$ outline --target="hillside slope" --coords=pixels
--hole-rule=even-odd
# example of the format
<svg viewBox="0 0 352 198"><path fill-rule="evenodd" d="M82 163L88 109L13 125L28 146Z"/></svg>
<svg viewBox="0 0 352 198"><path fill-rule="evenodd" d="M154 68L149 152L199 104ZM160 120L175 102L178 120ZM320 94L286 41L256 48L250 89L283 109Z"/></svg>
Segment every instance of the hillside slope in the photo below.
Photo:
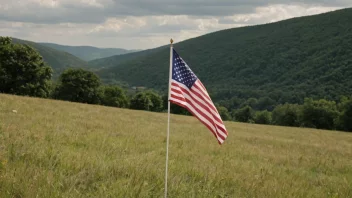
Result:
<svg viewBox="0 0 352 198"><path fill-rule="evenodd" d="M268 97L281 103L288 102L303 102L304 97L336 99L341 95L348 95L352 93L352 24L350 20L352 16L352 9L344 9L336 11L312 16L296 18L269 24L230 29L209 34L174 44L175 48L205 85L216 100L234 97L245 98L253 97L257 98ZM143 86L155 88L166 91L168 78L169 60L169 48L165 48L143 56L141 52L135 53L134 59L113 63L108 61L112 58L107 59L106 65L114 64L116 66L99 71L99 75L106 80L115 79L126 82L133 86ZM105 64L102 59L100 64ZM126 56L122 55L120 59Z"/></svg>
<svg viewBox="0 0 352 198"><path fill-rule="evenodd" d="M117 55L125 54L138 51L139 50L129 50L118 48L100 48L88 46L72 46L60 45L52 43L39 43L42 45L58 50L67 52L81 59L86 61L90 61L96 59L104 58L112 56Z"/></svg>
<svg viewBox="0 0 352 198"><path fill-rule="evenodd" d="M121 55L112 56L107 58L103 58L94 60L88 62L91 68L110 68L120 64L121 63L132 60L142 58L140 57L145 57L148 55L168 49L168 47L167 46L163 46L157 48L145 50L139 52L135 52Z"/></svg>
<svg viewBox="0 0 352 198"><path fill-rule="evenodd" d="M141 197L145 198L162 197L164 192L165 148L167 114L138 111L67 102L0 94L0 197L86 197ZM170 129L169 177L168 182L169 197L181 198L190 197L264 197L308 197L315 198L332 197L351 197L352 193L352 134L348 133L306 129L279 127L229 122L224 122L230 134L225 143L219 146L211 132L194 117L172 115Z"/></svg>
<svg viewBox="0 0 352 198"><path fill-rule="evenodd" d="M87 66L87 62L82 60L75 56L69 53L62 51L57 50L40 44L33 42L19 39L15 38L12 38L13 42L15 43L26 44L36 49L43 58L46 63L54 69L55 74L57 74L64 70L66 68L71 67L75 67L86 68Z"/></svg>

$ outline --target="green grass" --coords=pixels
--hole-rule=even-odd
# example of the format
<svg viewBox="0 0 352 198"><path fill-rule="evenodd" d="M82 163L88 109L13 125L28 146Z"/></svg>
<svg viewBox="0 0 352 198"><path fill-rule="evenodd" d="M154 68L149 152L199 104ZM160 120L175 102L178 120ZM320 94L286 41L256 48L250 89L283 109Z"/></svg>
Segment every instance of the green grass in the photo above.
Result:
<svg viewBox="0 0 352 198"><path fill-rule="evenodd" d="M33 98L5 95L0 95L0 198L13 197L163 197L164 189L165 149L167 122L167 114L138 111ZM193 117L171 115L169 163L169 197L335 197L352 197L352 133L246 124L227 122L225 124L229 132L229 136L224 145L220 146L207 128ZM17 109L17 114L11 111Z"/></svg>

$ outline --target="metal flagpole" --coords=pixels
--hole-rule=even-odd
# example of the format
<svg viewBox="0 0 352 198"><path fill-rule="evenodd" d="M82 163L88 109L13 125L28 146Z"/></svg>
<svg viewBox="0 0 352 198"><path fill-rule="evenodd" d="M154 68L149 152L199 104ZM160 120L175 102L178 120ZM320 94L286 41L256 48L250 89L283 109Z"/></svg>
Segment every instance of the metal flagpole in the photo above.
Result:
<svg viewBox="0 0 352 198"><path fill-rule="evenodd" d="M168 117L167 132L167 136L166 153L166 160L165 177L165 198L167 197L167 187L168 169L168 155L169 141L169 137L170 119L170 95L171 89L170 91L171 85L172 68L173 48L173 41L174 40L170 39L170 44L171 42L170 49L170 62L169 75L169 79L168 96Z"/></svg>

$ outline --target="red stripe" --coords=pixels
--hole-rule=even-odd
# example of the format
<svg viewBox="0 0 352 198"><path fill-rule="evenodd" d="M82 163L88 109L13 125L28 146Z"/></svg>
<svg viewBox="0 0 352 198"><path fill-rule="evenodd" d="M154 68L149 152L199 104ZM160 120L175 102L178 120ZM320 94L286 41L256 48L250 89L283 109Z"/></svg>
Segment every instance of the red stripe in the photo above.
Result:
<svg viewBox="0 0 352 198"><path fill-rule="evenodd" d="M171 88L171 92L172 91L176 93L181 94L183 93L179 90L174 88Z"/></svg>
<svg viewBox="0 0 352 198"><path fill-rule="evenodd" d="M202 84L200 80L199 79L199 84L202 86L204 90L206 90L205 86Z"/></svg>
<svg viewBox="0 0 352 198"><path fill-rule="evenodd" d="M180 106L186 109L195 117L209 129L215 137L217 139L216 133L214 132L213 131L209 125L199 118L196 114L197 113L194 113L191 109L184 105L175 101L171 101L171 102ZM220 143L219 139L218 142Z"/></svg>
<svg viewBox="0 0 352 198"><path fill-rule="evenodd" d="M205 105L200 102L192 96L192 94L197 95L199 97L200 97L198 93L191 90L190 92L182 87L178 86L180 85L175 84L175 86L176 86L184 92L185 92L199 105L208 112L208 113L212 115L215 120L222 124L223 124L222 120L220 119L215 115L211 111L209 108L214 107L208 103L205 100L205 102L208 106ZM219 129L220 127L225 134L226 132L226 130L222 127L218 125L217 125ZM181 94L183 93L177 92ZM203 100L204 102L204 99Z"/></svg>
<svg viewBox="0 0 352 198"><path fill-rule="evenodd" d="M212 118L210 118L209 117L205 115L206 116L208 120L211 119L212 122L214 126L216 125L217 127L215 128L218 128L226 134L226 130L221 126L220 126L213 121L213 119L217 121L222 124L223 124L222 120L221 120L213 114L209 108L209 107L206 106L195 99L188 91L181 87L180 88L180 89L189 95L194 101L194 102L200 106L211 115L212 115ZM196 108L195 106L194 108Z"/></svg>
<svg viewBox="0 0 352 198"><path fill-rule="evenodd" d="M182 101L186 102L194 108L196 112L197 112L201 115L213 125L215 129L215 131L207 124L198 117L195 112L194 113L191 109L184 105L176 101L169 101L171 102L185 108L194 116L208 128L213 134L216 138L220 138L224 141L226 138L221 135L218 131L219 128L222 131L227 135L228 134L226 130L222 127L217 124L215 124L214 120L210 118L197 108L195 106L190 100L184 97L177 96L171 93L171 97L176 99ZM205 101L206 104L210 106L214 110L217 112L216 108L204 99L204 97L208 98L208 96L203 93L203 90L199 89L199 87L196 88L202 93L204 94L201 95L193 90L189 91L178 84L174 82L171 82L172 86L171 90L176 93L183 95L183 91L184 92L192 98L195 102L196 103L203 108L217 120L218 122L223 123L221 120L219 122L219 118L214 116L214 115L207 106L201 103L192 96L193 93ZM221 144L219 140L217 141ZM215 135L218 134L218 136Z"/></svg>
<svg viewBox="0 0 352 198"><path fill-rule="evenodd" d="M194 91L194 93L198 94L197 96L201 98L203 100L210 106L211 106L214 111L218 113L218 112L214 105L212 105L209 101L208 103L208 100L211 101L212 103L212 100L205 94L204 93L197 85L194 85L193 88L198 90L202 93L204 94L199 94L198 92ZM205 99L209 99L207 100Z"/></svg>
<svg viewBox="0 0 352 198"><path fill-rule="evenodd" d="M192 98L195 102L196 103L200 106L206 111L210 114L212 114L210 109L208 109L210 108L206 106L197 101L192 95L189 91L182 87L178 85L174 85L176 86L183 92L184 92ZM196 108L195 106L194 108Z"/></svg>
<svg viewBox="0 0 352 198"><path fill-rule="evenodd" d="M212 119L208 117L208 116L203 113L200 113L203 117L213 124L213 125L215 128L216 132L219 136L220 137L225 138L218 132L216 131L220 130L225 134L227 135L228 134L226 130L226 129L219 125L214 122L213 120L214 119L218 121L219 123L223 124L222 120L218 120L220 119L214 115L209 109L210 108L201 103L196 100L189 91L182 87L177 84L178 83L173 83L174 87L181 89L176 91L181 94L184 94L179 90L181 90L191 97L195 102L203 108L210 114L212 115L213 119ZM193 108L197 109L199 109L194 106L196 105L191 104ZM179 97L176 99L180 99ZM190 99L189 102L190 103L191 103ZM193 91L190 92L194 93ZM177 89L172 89L175 90ZM182 101L184 101L183 99Z"/></svg>
<svg viewBox="0 0 352 198"><path fill-rule="evenodd" d="M193 87L196 87L199 91L200 89L201 94L202 92L204 96L205 97L209 100L211 101L211 99L208 95L204 93L205 91L196 84L198 83L194 83Z"/></svg>
<svg viewBox="0 0 352 198"><path fill-rule="evenodd" d="M205 99L202 95L195 91L193 89L197 89L196 88L199 90L197 87L195 87L192 89L192 87L190 91L193 93L193 94L197 96L205 102L210 108L216 112L217 112L216 108L206 100ZM200 91L201 93L201 90Z"/></svg>
<svg viewBox="0 0 352 198"><path fill-rule="evenodd" d="M199 87L198 86L196 82L193 86L193 87L197 88L204 96L205 97L212 103L213 103L205 88L203 84L202 84L200 80L196 81L204 88L204 90ZM215 109L214 108L215 112L219 113L218 112L217 109L214 107Z"/></svg>
<svg viewBox="0 0 352 198"><path fill-rule="evenodd" d="M220 115L219 116L218 118L210 109L211 109L216 112L217 112L216 108L211 104L210 104L206 101L198 94L200 93L198 93L193 90L191 90L191 93L198 96L199 97L201 98L199 99L203 99L203 100L206 104L207 106L205 107L209 108L209 109L210 113L214 116L214 120L215 119L220 123L222 123L222 121L220 118L219 119ZM198 100L196 100L192 95L191 97L195 100L200 104L204 106L205 106L205 105L198 102Z"/></svg>
<svg viewBox="0 0 352 198"><path fill-rule="evenodd" d="M203 121L197 116L195 116L197 115L186 106L178 102L170 100L171 103L172 101L172 103L180 106L186 109L195 117L209 129L215 137L220 145L221 145L221 143L217 138L216 134L212 131L211 127L210 127Z"/></svg>
<svg viewBox="0 0 352 198"><path fill-rule="evenodd" d="M186 102L187 102L183 96L181 99L181 97L174 95L171 93L171 98L172 98Z"/></svg>
<svg viewBox="0 0 352 198"><path fill-rule="evenodd" d="M225 134L226 134L225 130L220 126L216 124L212 118L208 117L205 113L195 106L193 102L190 100L186 98L185 97L186 102L190 104L195 110L207 120L214 126L216 134L218 134L219 137L224 140L226 138L221 135L221 134L217 132L217 128L221 129ZM189 93L188 91L181 87L177 85L179 88L192 98L192 97ZM212 115L213 114L205 109L205 111L206 111ZM194 102L198 104L198 102L196 101Z"/></svg>

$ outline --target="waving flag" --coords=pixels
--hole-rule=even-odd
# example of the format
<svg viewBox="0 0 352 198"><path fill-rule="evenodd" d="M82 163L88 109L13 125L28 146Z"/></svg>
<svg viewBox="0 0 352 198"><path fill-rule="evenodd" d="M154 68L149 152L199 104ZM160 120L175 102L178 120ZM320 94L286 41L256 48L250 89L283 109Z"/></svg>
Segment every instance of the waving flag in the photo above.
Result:
<svg viewBox="0 0 352 198"><path fill-rule="evenodd" d="M170 102L178 105L185 108L197 118L201 122L213 133L217 140L219 144L222 144L228 136L228 133L218 112L206 90L202 83L192 71L186 63L177 53L173 48L172 51L172 64L170 84L170 93L169 98Z"/></svg>

